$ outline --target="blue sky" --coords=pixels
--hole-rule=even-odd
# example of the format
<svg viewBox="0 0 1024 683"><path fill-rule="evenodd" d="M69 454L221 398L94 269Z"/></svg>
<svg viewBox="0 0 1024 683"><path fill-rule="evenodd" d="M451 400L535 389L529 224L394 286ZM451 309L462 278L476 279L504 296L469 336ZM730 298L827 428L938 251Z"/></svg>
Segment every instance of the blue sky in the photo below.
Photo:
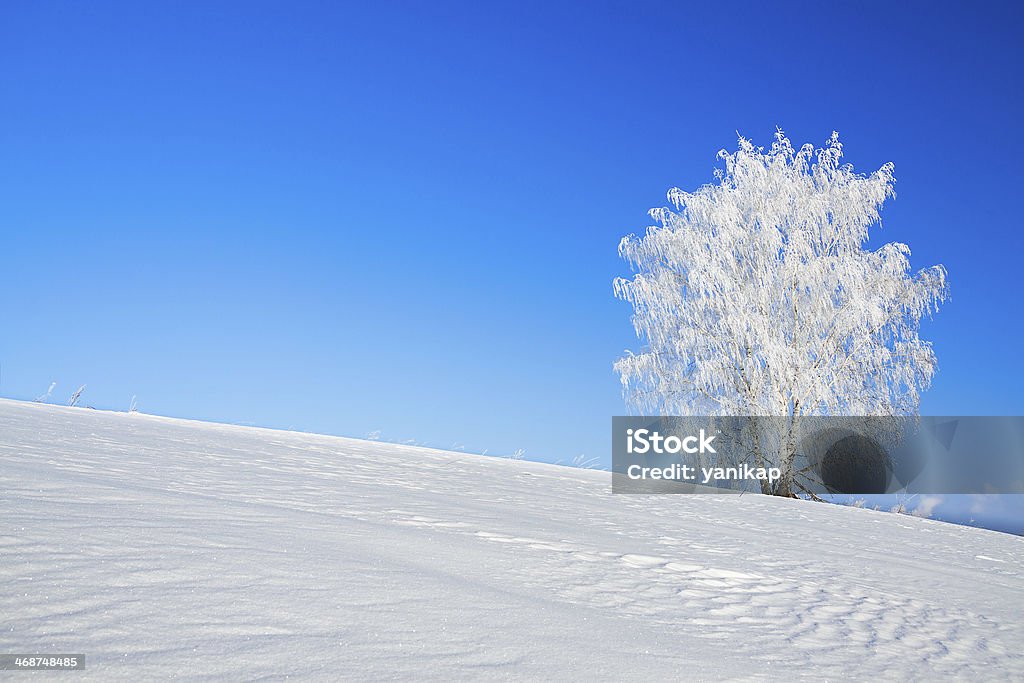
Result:
<svg viewBox="0 0 1024 683"><path fill-rule="evenodd" d="M620 237L648 226L647 208L665 203L665 190L710 182L718 149L734 147L737 131L766 146L777 124L797 143L823 143L833 129L840 131L850 162L865 173L893 160L898 182L878 240L908 242L915 267L945 264L953 297L924 332L935 344L941 368L921 408L929 414L1024 414L1020 268L1022 13L1010 4L858 3L737 4L629 3L70 3L8 3L0 12L0 87L4 105L0 175L0 312L0 395L29 400L56 381L55 402L86 383L85 404L125 410L134 394L143 412L359 436L378 430L386 438L558 461L581 454L608 460L611 416L626 410L611 364L625 348L636 348L627 305L612 298L611 281L628 272L615 253Z"/></svg>

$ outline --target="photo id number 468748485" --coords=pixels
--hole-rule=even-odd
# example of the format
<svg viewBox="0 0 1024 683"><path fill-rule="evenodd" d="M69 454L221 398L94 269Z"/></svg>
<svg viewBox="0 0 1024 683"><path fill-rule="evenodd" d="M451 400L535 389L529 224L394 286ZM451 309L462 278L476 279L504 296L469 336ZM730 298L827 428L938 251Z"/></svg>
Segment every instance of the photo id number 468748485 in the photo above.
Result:
<svg viewBox="0 0 1024 683"><path fill-rule="evenodd" d="M69 670L84 669L85 656L81 654L0 654L0 670Z"/></svg>

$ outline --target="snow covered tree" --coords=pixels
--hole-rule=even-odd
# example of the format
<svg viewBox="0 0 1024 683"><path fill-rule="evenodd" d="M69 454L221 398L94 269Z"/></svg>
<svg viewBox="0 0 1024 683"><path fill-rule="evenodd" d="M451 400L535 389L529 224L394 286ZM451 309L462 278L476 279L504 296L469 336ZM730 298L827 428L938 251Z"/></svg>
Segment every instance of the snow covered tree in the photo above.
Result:
<svg viewBox="0 0 1024 683"><path fill-rule="evenodd" d="M789 416L791 427L800 415L848 415L897 416L917 414L921 391L928 386L937 366L931 345L919 338L919 320L934 311L947 294L946 271L941 265L911 273L907 245L893 242L871 251L866 247L870 228L879 223L881 206L893 193L893 165L889 162L870 175L858 174L842 160L842 147L837 133L819 150L808 144L796 150L780 130L768 152L740 136L737 152L719 152L724 168L715 171L715 182L688 193L674 187L667 194L672 207L651 209L655 223L641 238L631 234L621 241L619 251L636 275L614 281L615 296L633 304L633 326L644 347L641 353L628 353L615 364L628 401L638 412L668 415ZM770 459L783 468L783 478L770 494L793 495L794 439L782 438L782 447Z"/></svg>

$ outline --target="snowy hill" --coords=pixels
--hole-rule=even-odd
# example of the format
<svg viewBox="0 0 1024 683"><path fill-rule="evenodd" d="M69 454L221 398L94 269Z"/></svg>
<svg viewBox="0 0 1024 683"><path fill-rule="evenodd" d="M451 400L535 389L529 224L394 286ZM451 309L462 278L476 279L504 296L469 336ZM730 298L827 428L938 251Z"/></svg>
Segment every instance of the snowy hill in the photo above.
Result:
<svg viewBox="0 0 1024 683"><path fill-rule="evenodd" d="M784 678L909 680L943 678L999 680L1024 678L1024 538L879 512L757 496L612 496L610 474L357 440L0 401L0 653L85 653L85 671L41 674L54 680L371 679L779 679Z"/></svg>

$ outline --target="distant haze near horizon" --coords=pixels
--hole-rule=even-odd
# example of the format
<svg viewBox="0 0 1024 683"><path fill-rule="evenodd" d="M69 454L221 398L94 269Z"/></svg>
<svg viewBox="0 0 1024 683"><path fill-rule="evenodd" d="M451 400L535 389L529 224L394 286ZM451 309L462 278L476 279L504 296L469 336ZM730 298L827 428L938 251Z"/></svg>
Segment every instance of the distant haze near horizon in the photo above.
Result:
<svg viewBox="0 0 1024 683"><path fill-rule="evenodd" d="M1024 371L1016 360L1022 331L1019 210L1022 101L1021 6L939 6L925 3L703 7L599 3L581 12L577 3L324 5L223 2L185 5L104 3L21 3L5 8L0 26L0 83L7 94L0 185L4 263L0 271L0 395L29 401L57 382L51 401L62 404L83 384L82 404L127 411L134 394L142 412L418 443L555 462L584 456L608 465L610 416L626 413L612 361L636 346L627 305L612 298L612 278L629 272L615 252L620 237L648 226L647 208L664 205L667 188L693 189L711 180L718 149L734 147L737 132L765 146L779 125L795 143L822 143L838 129L849 161L862 173L894 161L897 198L887 204L872 243L907 242L915 268L941 263L948 269L952 296L921 334L934 343L940 369L920 408L927 415L1022 414Z"/></svg>

